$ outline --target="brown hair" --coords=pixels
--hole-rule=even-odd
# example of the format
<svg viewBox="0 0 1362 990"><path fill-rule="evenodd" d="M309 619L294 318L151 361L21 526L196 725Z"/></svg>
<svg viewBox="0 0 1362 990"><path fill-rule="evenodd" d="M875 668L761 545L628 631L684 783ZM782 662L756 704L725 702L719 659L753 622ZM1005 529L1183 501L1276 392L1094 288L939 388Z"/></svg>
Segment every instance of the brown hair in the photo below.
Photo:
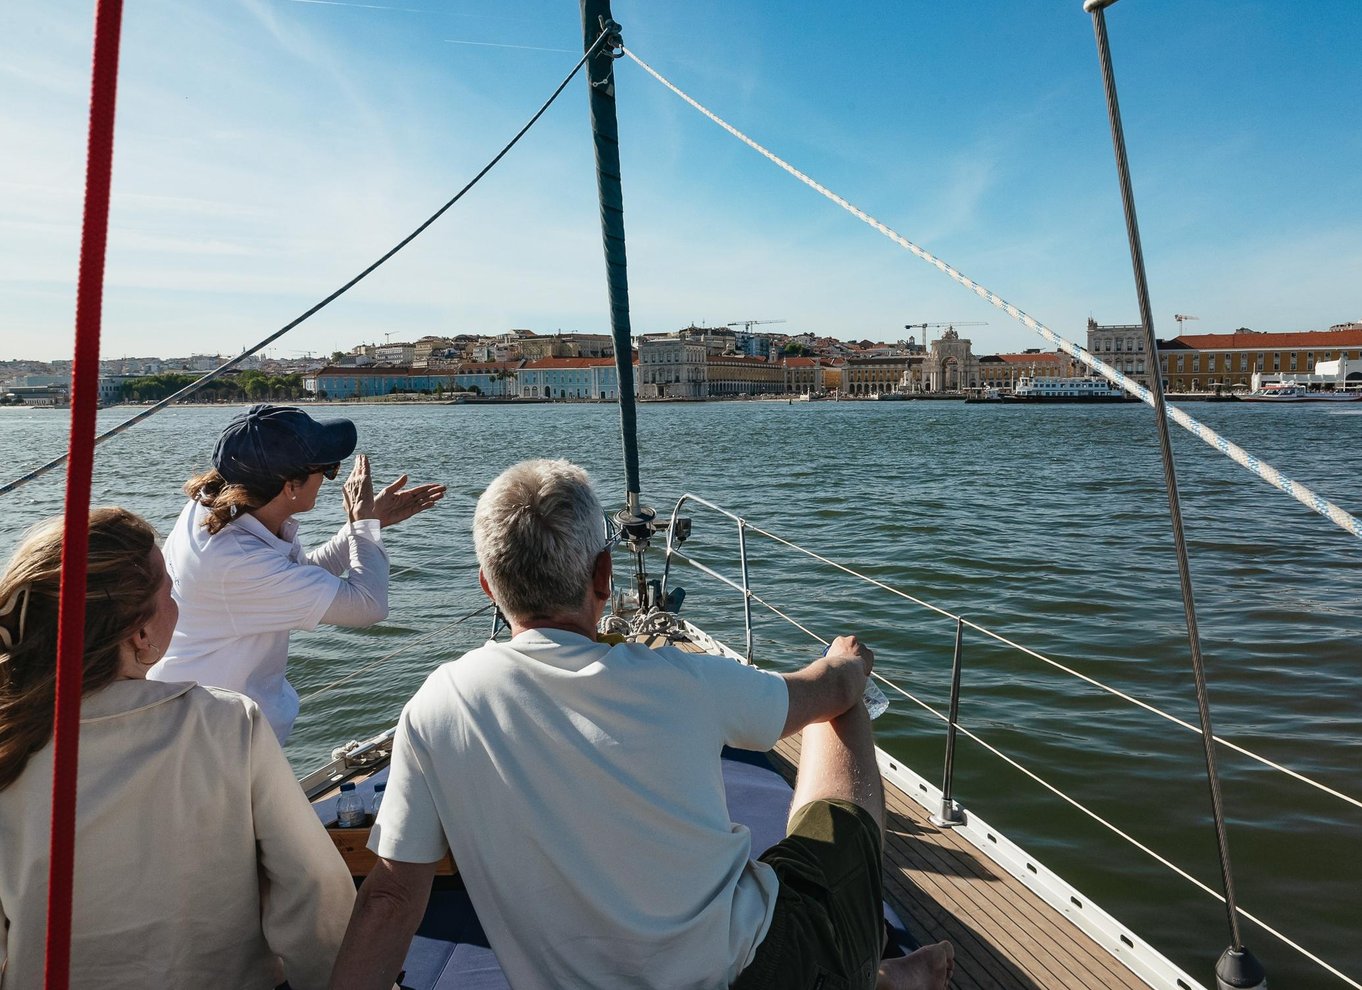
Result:
<svg viewBox="0 0 1362 990"><path fill-rule="evenodd" d="M59 517L37 524L21 542L0 580L0 608L13 600L23 603L1 618L8 636L0 640L0 792L20 777L30 757L46 746L53 733L58 624L58 600L63 542L63 520ZM154 616L162 574L151 565L157 534L147 522L124 508L93 509L90 517L82 695L99 690L116 679L122 643Z"/></svg>
<svg viewBox="0 0 1362 990"><path fill-rule="evenodd" d="M228 482L215 467L190 478L183 487L189 498L202 504L209 513L203 524L210 534L216 534L240 514L261 508L270 502L278 492L265 496L258 489Z"/></svg>

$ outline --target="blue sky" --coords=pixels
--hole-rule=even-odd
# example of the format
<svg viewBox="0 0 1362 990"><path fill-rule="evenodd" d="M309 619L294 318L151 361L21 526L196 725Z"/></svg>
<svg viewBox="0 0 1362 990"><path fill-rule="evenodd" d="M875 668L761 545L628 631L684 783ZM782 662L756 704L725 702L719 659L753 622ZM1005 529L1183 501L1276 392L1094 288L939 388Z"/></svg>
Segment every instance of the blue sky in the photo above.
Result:
<svg viewBox="0 0 1362 990"><path fill-rule="evenodd" d="M283 324L366 265L459 188L523 122L572 65L581 34L572 0L325 2L318 0L126 0L103 353L107 356L239 351ZM851 4L616 1L627 45L696 98L836 191L1073 340L1087 321L1133 322L1137 315L1091 25L1078 0L944 4L905 0ZM1122 1L1108 15L1159 335L1172 336L1174 311L1200 316L1188 331L1316 329L1362 316L1362 78L1354 59L1362 38L1362 3ZM1039 345L1039 338L780 172L685 105L627 60L617 66L634 329L638 332L749 319L785 319L778 329L896 340L907 322L988 321L966 331L981 352ZM584 85L579 78L511 156L433 229L362 286L275 345L280 356L434 333L608 328ZM5 0L0 26L0 357L69 357L83 177L92 4L64 0Z"/></svg>

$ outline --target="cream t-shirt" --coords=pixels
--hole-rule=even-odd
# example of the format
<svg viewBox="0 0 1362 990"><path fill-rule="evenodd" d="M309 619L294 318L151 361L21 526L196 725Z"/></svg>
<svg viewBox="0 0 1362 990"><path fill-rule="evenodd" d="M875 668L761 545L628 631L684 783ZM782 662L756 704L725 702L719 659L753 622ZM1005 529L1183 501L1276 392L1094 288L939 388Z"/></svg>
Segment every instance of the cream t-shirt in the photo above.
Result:
<svg viewBox="0 0 1362 990"><path fill-rule="evenodd" d="M788 691L781 677L721 657L632 644L608 646L562 630L540 629L477 649L435 671L404 709L396 737L389 785L369 847L384 859L430 863L451 849L497 957L516 990L563 988L725 988L751 960L771 921L778 881L769 865L752 861L750 833L728 816L720 759L723 745L766 750L778 740L788 712Z"/></svg>

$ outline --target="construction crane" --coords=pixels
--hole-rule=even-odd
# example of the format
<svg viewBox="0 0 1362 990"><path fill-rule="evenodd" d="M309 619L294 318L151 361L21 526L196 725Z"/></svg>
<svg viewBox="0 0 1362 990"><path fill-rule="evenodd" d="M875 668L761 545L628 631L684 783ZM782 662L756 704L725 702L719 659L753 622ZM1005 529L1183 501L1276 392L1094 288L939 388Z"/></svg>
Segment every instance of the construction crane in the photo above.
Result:
<svg viewBox="0 0 1362 990"><path fill-rule="evenodd" d="M1188 320L1199 320L1199 317L1193 315L1175 314L1174 318L1177 322L1179 327L1179 335L1181 335L1183 328L1183 323Z"/></svg>
<svg viewBox="0 0 1362 990"><path fill-rule="evenodd" d="M924 334L923 345L924 350L928 347L929 330L933 328L943 328L951 329L962 326L988 326L988 322L968 321L951 321L943 322L912 324L903 325L905 330L922 329Z"/></svg>
<svg viewBox="0 0 1362 990"><path fill-rule="evenodd" d="M782 319L775 319L771 320L747 320L727 321L726 326L742 325L745 331L750 333L751 327L755 325L784 323L788 321Z"/></svg>

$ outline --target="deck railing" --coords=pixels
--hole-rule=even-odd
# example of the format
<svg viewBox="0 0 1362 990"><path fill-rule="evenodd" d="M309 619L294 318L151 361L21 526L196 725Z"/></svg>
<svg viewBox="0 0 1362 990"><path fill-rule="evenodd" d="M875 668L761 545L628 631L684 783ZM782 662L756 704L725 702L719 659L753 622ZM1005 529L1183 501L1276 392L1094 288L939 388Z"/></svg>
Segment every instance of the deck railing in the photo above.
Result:
<svg viewBox="0 0 1362 990"><path fill-rule="evenodd" d="M740 571L739 578L730 577L682 552L669 526L662 577L662 592L665 600L674 559L679 560L739 593L742 597L746 659L753 661L752 602L756 602L819 643L829 641L764 599L752 589L747 546L748 534L756 534L949 621L955 625L955 643L948 714L942 712L877 671L871 676L946 724L946 734L941 806L932 821L943 828L962 823L965 818L953 798L953 775L957 733L965 736L1183 878L1222 902L1223 895L981 738L958 721L964 651L964 630L968 629L1200 736L1200 727L1096 679L967 618L859 572L756 525L749 520L699 496L687 493L677 501L672 517L674 521L689 503L701 506L731 520L737 529ZM1361 800L1215 734L1214 743L1361 810ZM1351 987L1362 990L1362 983L1331 965L1239 905L1238 913Z"/></svg>

